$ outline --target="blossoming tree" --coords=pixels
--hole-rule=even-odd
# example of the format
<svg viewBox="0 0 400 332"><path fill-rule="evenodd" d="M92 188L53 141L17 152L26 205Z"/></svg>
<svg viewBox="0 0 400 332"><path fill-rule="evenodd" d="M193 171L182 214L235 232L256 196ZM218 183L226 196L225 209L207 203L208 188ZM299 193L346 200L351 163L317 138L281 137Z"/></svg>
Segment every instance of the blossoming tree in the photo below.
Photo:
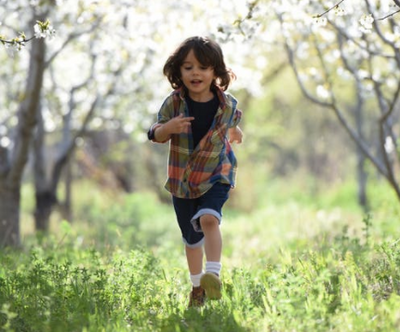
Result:
<svg viewBox="0 0 400 332"><path fill-rule="evenodd" d="M54 30L45 18L49 14L50 6L47 10L40 13L36 12L32 12L32 21L34 22L35 40L31 42L31 47L29 53L29 66L26 83L24 89L24 96L19 104L18 113L18 120L15 130L12 150L9 147L10 142L8 138L3 138L0 142L0 246L9 245L19 245L20 237L19 220L20 196L21 184L24 167L28 159L29 146L33 136L33 131L39 106L45 63L45 38L54 34ZM25 34L21 33L18 37L10 40L3 36L1 37L1 41L4 45L13 55L15 51L21 50L30 39L26 39Z"/></svg>
<svg viewBox="0 0 400 332"><path fill-rule="evenodd" d="M358 158L357 172L358 176L360 203L367 208L366 188L367 174L364 161L368 160L377 172L386 179L400 201L400 190L398 178L395 173L399 171L400 155L398 141L399 132L396 123L399 117L398 104L400 93L400 28L396 15L400 10L399 1L375 1L366 0L357 2L340 1L323 12L307 19L305 11L302 23L293 12L285 13L276 8L276 14L281 24L285 49L296 79L304 95L315 104L332 111L340 124L355 144ZM354 91L356 97L354 101L345 100L347 91ZM314 10L324 10L316 0ZM313 65L309 65L312 58ZM354 19L358 14L358 20Z"/></svg>
<svg viewBox="0 0 400 332"><path fill-rule="evenodd" d="M368 210L366 193L367 173L365 164L368 160L373 169L386 179L400 202L400 188L398 175L400 163L399 137L399 129L396 124L399 118L400 74L400 26L398 22L400 0L348 0L332 1L310 0L299 1L293 0L284 0L268 1L258 0L252 2L247 15L242 19L237 21L236 33L241 33L249 26L257 26L256 38L268 45L281 45L291 67L299 87L304 96L319 108L331 110L338 123L348 135L350 141L355 144L357 156L357 172L359 187L359 202Z"/></svg>
<svg viewBox="0 0 400 332"><path fill-rule="evenodd" d="M160 99L169 91L168 83L162 79L162 65L159 59L190 34L199 34L214 30L217 34L217 27L224 16L231 20L232 12L241 1L235 1L236 5L226 12L214 11L208 14L208 20L198 21L207 10L204 6L187 0L178 4L157 0L157 11L149 7L148 1L140 0L95 0L69 2L61 0L34 1L16 0L5 4L0 10L1 31L9 30L22 22L33 22L29 25L38 38L27 38L23 33L14 38L5 35L1 36L1 43L12 56L7 59L8 66L1 68L2 75L14 83L0 82L1 104L2 109L7 109L7 113L0 111L0 245L14 245L19 243L19 214L22 173L30 150L33 163L36 201L35 216L37 228L45 230L48 226L48 218L57 200L57 188L62 171L76 146L78 139L88 129L100 129L105 127L118 128L140 140L144 137L143 128L148 126L159 106ZM46 144L46 134L59 132L54 161L49 162L50 150ZM57 37L46 46L43 39L54 36L52 25L57 29ZM245 58L239 51L229 52L234 58ZM241 84L248 85L242 75ZM213 0L205 0L210 5L214 4ZM249 73L249 80L254 81L254 77Z"/></svg>

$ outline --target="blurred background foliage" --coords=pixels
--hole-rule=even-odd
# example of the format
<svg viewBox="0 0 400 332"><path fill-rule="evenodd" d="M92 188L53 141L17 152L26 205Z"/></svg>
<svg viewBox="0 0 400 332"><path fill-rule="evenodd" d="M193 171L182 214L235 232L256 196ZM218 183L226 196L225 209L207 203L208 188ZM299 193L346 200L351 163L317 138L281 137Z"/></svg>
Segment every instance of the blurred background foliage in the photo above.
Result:
<svg viewBox="0 0 400 332"><path fill-rule="evenodd" d="M72 5L64 1L3 1L0 11L1 33L6 35L18 30L30 31L31 19L46 12L57 32L55 39L46 43L45 66L37 126L33 131L28 163L23 178L21 226L25 235L34 232L38 206L37 199L41 189L47 191L62 152L66 156L49 215L53 227L63 220L86 223L89 232L109 228L132 242L140 242L140 228L150 227L155 218L167 221L174 218L162 203L170 204L169 194L163 189L166 171L167 146L148 143L146 133L170 88L162 73L162 67L168 55L184 39L192 35L210 35L221 44L228 64L239 77L229 91L237 97L244 116L241 126L245 134L244 144L233 147L239 160L238 182L228 206L229 211L239 211L251 215L260 213L260 219L269 219L263 213L265 208L300 202L322 212L318 218L324 219L325 210L345 209L360 216L364 213L357 203L358 182L357 177L357 148L332 112L321 103L316 103L304 97L292 69L285 47L285 36L277 18L287 9L285 27L291 31L289 45L296 44L298 65L303 75L308 75L308 86L321 93L326 73L316 64L317 48L313 48L310 36L310 23L301 15L319 13L335 3L319 1L292 2L234 1L228 6L222 1L182 2L148 1L77 1ZM24 98L24 89L30 53L25 49L11 57L4 48L0 50L0 61L4 64L0 69L0 146L11 151L18 124L19 105ZM339 70L342 66L339 57L328 60L333 67L331 79L337 84L333 90L342 107L348 111L350 125L357 125L353 116L357 93L356 86ZM368 175L369 210L383 203L389 209L398 204L392 190L375 168L366 162L365 170ZM373 124L375 102L366 99L364 133L373 147L378 142L372 137L378 130ZM320 36L320 45L333 52L335 48L328 45L333 29L326 28L326 36ZM154 230L154 246L165 237L162 226ZM34 167L39 154L44 165L41 179ZM121 231L136 220L142 221L128 232ZM42 144L39 148L34 143L42 127ZM350 16L359 14L352 11L356 4L346 6ZM398 84L398 73L389 77ZM392 119L397 122L398 106Z"/></svg>

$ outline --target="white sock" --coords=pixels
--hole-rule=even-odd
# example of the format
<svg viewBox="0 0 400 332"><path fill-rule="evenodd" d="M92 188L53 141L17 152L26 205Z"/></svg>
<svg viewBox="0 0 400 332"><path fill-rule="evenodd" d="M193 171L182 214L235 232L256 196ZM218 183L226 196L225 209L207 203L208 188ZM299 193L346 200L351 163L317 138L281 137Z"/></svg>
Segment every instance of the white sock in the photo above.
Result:
<svg viewBox="0 0 400 332"><path fill-rule="evenodd" d="M190 277L193 287L199 287L200 285L200 280L203 274L204 274L203 270L200 274L194 275L190 274Z"/></svg>
<svg viewBox="0 0 400 332"><path fill-rule="evenodd" d="M217 262L207 261L205 267L206 268L206 272L210 272L215 274L219 276L222 266L223 265L219 262Z"/></svg>

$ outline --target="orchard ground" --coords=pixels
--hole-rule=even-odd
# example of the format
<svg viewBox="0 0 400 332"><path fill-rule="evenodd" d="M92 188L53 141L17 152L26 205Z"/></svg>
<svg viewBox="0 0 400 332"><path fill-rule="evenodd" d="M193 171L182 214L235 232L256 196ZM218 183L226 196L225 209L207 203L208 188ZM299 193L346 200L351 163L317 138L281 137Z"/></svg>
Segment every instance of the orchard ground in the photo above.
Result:
<svg viewBox="0 0 400 332"><path fill-rule="evenodd" d="M234 196L226 208L222 227L224 243L223 258L223 300L209 303L203 309L187 309L190 286L182 244L171 206L160 203L154 193L138 193L122 195L101 190L83 182L75 192L75 221L71 225L54 214L49 236L33 235L30 213L33 205L30 187L24 187L23 239L24 245L20 250L5 249L0 255L0 326L2 331L338 331L392 331L400 329L400 316L398 310L400 303L400 246L398 224L400 212L399 206L389 188L376 184L370 198L374 205L369 214L364 214L354 201L355 186L349 184L328 190L317 196L310 196L305 186L288 186L282 181L271 181L252 211L237 210Z"/></svg>

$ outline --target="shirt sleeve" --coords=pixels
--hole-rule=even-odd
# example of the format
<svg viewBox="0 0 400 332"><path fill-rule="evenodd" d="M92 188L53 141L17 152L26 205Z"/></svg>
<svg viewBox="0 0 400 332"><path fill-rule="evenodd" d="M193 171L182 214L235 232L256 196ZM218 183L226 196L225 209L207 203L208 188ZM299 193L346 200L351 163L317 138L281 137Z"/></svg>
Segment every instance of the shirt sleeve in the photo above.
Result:
<svg viewBox="0 0 400 332"><path fill-rule="evenodd" d="M164 101L158 113L157 118L157 122L152 125L149 130L148 135L149 137L153 137L152 141L158 143L164 143L168 141L170 139L168 139L164 141L156 141L153 134L154 134L155 130L160 127L174 117L174 113L173 100L172 96L168 96Z"/></svg>
<svg viewBox="0 0 400 332"><path fill-rule="evenodd" d="M228 96L228 97L230 101L230 104L232 108L232 114L231 119L229 122L228 128L236 127L239 123L241 120L242 116L242 112L241 110L237 108L238 101L231 95Z"/></svg>
<svg viewBox="0 0 400 332"><path fill-rule="evenodd" d="M231 122L229 126L229 128L235 127L240 123L242 116L242 111L238 109L234 109L233 112L233 117Z"/></svg>

